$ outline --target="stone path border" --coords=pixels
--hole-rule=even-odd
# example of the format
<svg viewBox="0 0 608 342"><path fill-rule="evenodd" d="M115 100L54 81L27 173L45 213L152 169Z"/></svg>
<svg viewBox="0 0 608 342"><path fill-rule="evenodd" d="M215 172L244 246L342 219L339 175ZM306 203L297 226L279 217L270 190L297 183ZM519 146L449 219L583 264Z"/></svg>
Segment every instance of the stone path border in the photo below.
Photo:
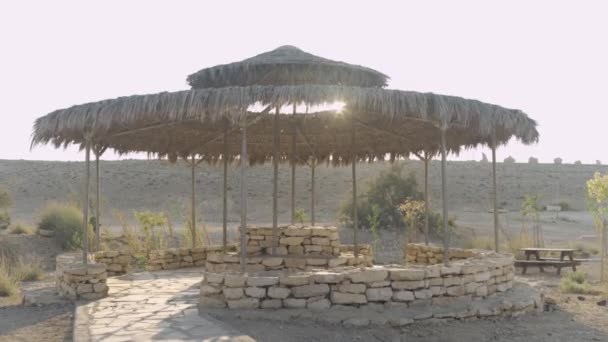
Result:
<svg viewBox="0 0 608 342"><path fill-rule="evenodd" d="M170 340L189 341L255 341L251 338L207 315L200 315L197 307L200 283L204 269L192 268L180 270L136 273L107 279L111 290L108 297L92 302L78 302L75 310L74 331L74 342L102 341L106 342L133 341L166 341Z"/></svg>

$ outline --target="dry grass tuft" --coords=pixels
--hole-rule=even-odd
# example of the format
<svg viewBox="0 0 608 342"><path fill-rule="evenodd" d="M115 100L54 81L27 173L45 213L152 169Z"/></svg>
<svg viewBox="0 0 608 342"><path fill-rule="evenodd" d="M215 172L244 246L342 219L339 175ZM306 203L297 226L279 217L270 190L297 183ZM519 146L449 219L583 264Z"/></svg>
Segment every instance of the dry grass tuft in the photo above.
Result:
<svg viewBox="0 0 608 342"><path fill-rule="evenodd" d="M576 271L567 274L563 276L560 282L560 287L561 291L565 293L584 294L588 294L592 292L591 287L589 280L588 274L580 271Z"/></svg>
<svg viewBox="0 0 608 342"><path fill-rule="evenodd" d="M32 235L34 232L33 228L31 228L31 227L21 223L18 223L11 227L10 233L14 234L25 235Z"/></svg>

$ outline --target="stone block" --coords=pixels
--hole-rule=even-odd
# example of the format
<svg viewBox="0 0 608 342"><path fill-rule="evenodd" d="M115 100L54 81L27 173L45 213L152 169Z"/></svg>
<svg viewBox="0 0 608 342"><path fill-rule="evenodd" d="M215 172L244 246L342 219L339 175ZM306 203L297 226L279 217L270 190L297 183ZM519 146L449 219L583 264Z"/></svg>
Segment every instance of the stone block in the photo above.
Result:
<svg viewBox="0 0 608 342"><path fill-rule="evenodd" d="M388 301L392 298L393 292L393 290L389 287L383 287L379 288L371 288L366 290L366 296L368 301Z"/></svg>
<svg viewBox="0 0 608 342"><path fill-rule="evenodd" d="M330 291L330 287L326 284L310 284L308 285L296 286L291 288L292 293L294 297L299 298L307 298L317 296L322 296L327 295Z"/></svg>
<svg viewBox="0 0 608 342"><path fill-rule="evenodd" d="M484 297L488 295L488 287L485 285L479 285L475 290L475 296L482 297Z"/></svg>
<svg viewBox="0 0 608 342"><path fill-rule="evenodd" d="M106 297L107 293L101 292L91 292L87 293L79 294L78 297L82 299L89 300L97 300Z"/></svg>
<svg viewBox="0 0 608 342"><path fill-rule="evenodd" d="M76 290L76 294L81 295L79 294L89 293L93 292L93 285L91 284L78 284Z"/></svg>
<svg viewBox="0 0 608 342"><path fill-rule="evenodd" d="M366 289L366 285L358 283L360 284L340 284L338 288L338 292L351 293L360 294L365 293Z"/></svg>
<svg viewBox="0 0 608 342"><path fill-rule="evenodd" d="M249 276L247 280L247 285L251 287L255 287L270 286L275 285L279 283L279 277L253 277Z"/></svg>
<svg viewBox="0 0 608 342"><path fill-rule="evenodd" d="M345 293L337 292L332 292L330 295L331 302L334 304L367 304L367 299L366 295L362 294Z"/></svg>
<svg viewBox="0 0 608 342"><path fill-rule="evenodd" d="M299 245L295 246L288 246L287 248L288 254L301 255L305 254L304 253L304 247Z"/></svg>
<svg viewBox="0 0 608 342"><path fill-rule="evenodd" d="M307 275L292 275L290 276L284 276L280 277L279 281L281 285L290 286L297 286L309 284L311 280L311 276Z"/></svg>
<svg viewBox="0 0 608 342"><path fill-rule="evenodd" d="M243 288L224 288L222 291L224 295L225 298L229 300L234 300L242 298L244 294Z"/></svg>
<svg viewBox="0 0 608 342"><path fill-rule="evenodd" d="M301 227L288 227L282 231L282 235L283 234L289 237L306 237L311 235L312 231L313 230Z"/></svg>
<svg viewBox="0 0 608 342"><path fill-rule="evenodd" d="M412 301L415 299L414 292L412 291L394 291L393 294L392 299L399 302Z"/></svg>
<svg viewBox="0 0 608 342"><path fill-rule="evenodd" d="M324 258L306 258L306 264L310 266L326 266L328 262L328 260Z"/></svg>
<svg viewBox="0 0 608 342"><path fill-rule="evenodd" d="M446 294L449 296L463 296L465 293L465 289L463 285L457 285L455 286L451 286L446 288Z"/></svg>
<svg viewBox="0 0 608 342"><path fill-rule="evenodd" d="M278 309L282 307L282 300L278 299L265 299L267 300L262 300L260 306L263 309Z"/></svg>
<svg viewBox="0 0 608 342"><path fill-rule="evenodd" d="M443 278L443 285L447 287L450 286L458 285L462 285L463 283L463 278L459 276L454 276L452 277L447 277Z"/></svg>
<svg viewBox="0 0 608 342"><path fill-rule="evenodd" d="M306 299L288 298L283 300L283 305L287 308L305 308L307 303Z"/></svg>
<svg viewBox="0 0 608 342"><path fill-rule="evenodd" d="M425 281L421 280L416 280L418 281L395 281L391 282L391 286L393 289L400 290L412 290L417 289L424 288L426 285Z"/></svg>
<svg viewBox="0 0 608 342"><path fill-rule="evenodd" d="M366 283L367 287L372 288L387 287L391 286L391 282L389 281L382 281L378 282Z"/></svg>
<svg viewBox="0 0 608 342"><path fill-rule="evenodd" d="M428 299L432 298L433 295L431 290L429 289L420 289L422 290L418 290L414 291L414 297L417 299Z"/></svg>
<svg viewBox="0 0 608 342"><path fill-rule="evenodd" d="M205 284L202 284L200 288L200 295L203 296L213 295L218 294L222 292L222 288L218 286L213 286Z"/></svg>
<svg viewBox="0 0 608 342"><path fill-rule="evenodd" d="M284 237L279 240L280 245L293 246L299 246L303 243L304 239L303 237L293 236L291 237Z"/></svg>
<svg viewBox="0 0 608 342"><path fill-rule="evenodd" d="M208 283L213 284L219 284L223 283L224 279L224 274L218 273L205 273L204 276L204 278Z"/></svg>
<svg viewBox="0 0 608 342"><path fill-rule="evenodd" d="M388 271L381 269L370 269L357 272L349 273L346 278L350 279L353 283L366 283L384 281L388 276Z"/></svg>
<svg viewBox="0 0 608 342"><path fill-rule="evenodd" d="M330 246L330 239L328 238L316 237L312 237L311 239L311 243L314 245L321 246Z"/></svg>
<svg viewBox="0 0 608 342"><path fill-rule="evenodd" d="M310 302L307 302L307 308L313 311L317 311L326 310L330 308L331 307L331 303L328 299L324 298L322 299Z"/></svg>
<svg viewBox="0 0 608 342"><path fill-rule="evenodd" d="M285 258L284 262L286 268L295 268L304 269L306 266L306 259L302 258Z"/></svg>
<svg viewBox="0 0 608 342"><path fill-rule="evenodd" d="M244 287L246 282L247 278L245 275L239 274L226 274L224 277L224 283L226 287Z"/></svg>
<svg viewBox="0 0 608 342"><path fill-rule="evenodd" d="M304 247L304 251L306 254L313 253L319 253L323 251L323 250L322 246L312 245L305 245Z"/></svg>
<svg viewBox="0 0 608 342"><path fill-rule="evenodd" d="M416 280L421 280L425 279L426 271L423 269L395 269L390 271L390 279L398 281L409 280L407 281Z"/></svg>
<svg viewBox="0 0 608 342"><path fill-rule="evenodd" d="M228 300L227 303L229 308L232 309L255 309L259 307L259 299L257 298L246 297L236 300Z"/></svg>
<svg viewBox="0 0 608 342"><path fill-rule="evenodd" d="M288 297L291 293L291 291L289 288L277 287L272 287L268 288L267 293L268 297L276 299L284 299Z"/></svg>
<svg viewBox="0 0 608 342"><path fill-rule="evenodd" d="M325 283L334 284L342 282L344 279L344 275L340 273L328 272L316 272L312 277L315 283Z"/></svg>
<svg viewBox="0 0 608 342"><path fill-rule="evenodd" d="M283 264L283 258L272 257L268 257L263 259L262 262L263 265L269 267L277 267Z"/></svg>
<svg viewBox="0 0 608 342"><path fill-rule="evenodd" d="M94 292L98 292L107 293L108 291L108 286L105 284L107 283L97 283L93 285L93 290Z"/></svg>
<svg viewBox="0 0 608 342"><path fill-rule="evenodd" d="M461 273L461 266L457 265L453 265L449 266L442 266L441 270L441 274L442 276L449 275L457 275Z"/></svg>
<svg viewBox="0 0 608 342"><path fill-rule="evenodd" d="M222 308L226 307L226 302L223 296L219 295L214 295L216 296L201 296L199 299L199 307L204 308Z"/></svg>
<svg viewBox="0 0 608 342"><path fill-rule="evenodd" d="M430 279L429 280L429 285L432 286L443 286L444 284L444 278L432 278Z"/></svg>
<svg viewBox="0 0 608 342"><path fill-rule="evenodd" d="M245 289L245 293L248 297L259 298L264 298L266 295L266 289L262 287L248 287L246 288Z"/></svg>
<svg viewBox="0 0 608 342"><path fill-rule="evenodd" d="M310 235L317 237L327 237L331 235L332 233L333 232L329 229L320 227L318 228L312 228L312 234Z"/></svg>
<svg viewBox="0 0 608 342"><path fill-rule="evenodd" d="M488 271L484 272L474 273L474 281L477 282L481 282L489 280L491 276L490 272L486 272Z"/></svg>

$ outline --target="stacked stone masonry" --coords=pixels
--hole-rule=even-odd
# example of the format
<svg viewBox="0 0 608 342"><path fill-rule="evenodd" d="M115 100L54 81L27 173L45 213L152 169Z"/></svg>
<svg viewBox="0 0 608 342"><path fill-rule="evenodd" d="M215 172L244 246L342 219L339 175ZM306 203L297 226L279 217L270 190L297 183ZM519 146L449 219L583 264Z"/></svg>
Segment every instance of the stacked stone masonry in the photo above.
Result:
<svg viewBox="0 0 608 342"><path fill-rule="evenodd" d="M147 268L151 271L164 270L170 270L189 267L200 266L204 266L206 262L208 253L213 253L224 254L225 252L235 251L236 249L235 245L228 245L225 250L223 246L207 246L191 248L175 248L163 250L154 250L150 252L149 261Z"/></svg>
<svg viewBox="0 0 608 342"><path fill-rule="evenodd" d="M71 299L76 299L93 300L102 298L107 296L108 292L108 287L106 283L107 275L105 264L95 263L90 255L90 261L86 264L82 264L82 254L69 253L57 256L56 261L56 269L55 273L56 287L59 295Z"/></svg>
<svg viewBox="0 0 608 342"><path fill-rule="evenodd" d="M408 244L405 252L407 264L414 264L431 265L443 263L444 254L444 250L442 246L419 244L412 243ZM472 257L476 254L476 250L454 248L450 248L448 253L450 261L466 259Z"/></svg>
<svg viewBox="0 0 608 342"><path fill-rule="evenodd" d="M207 272L202 282L200 290L200 307L240 309L293 308L307 308L311 310L324 310L334 306L394 305L408 306L425 304L457 298L481 299L499 292L504 292L512 287L514 274L513 257L509 255L489 253L483 253L474 258L454 262L448 267L442 265L420 266L400 266L344 267L308 272L297 272L223 273Z"/></svg>
<svg viewBox="0 0 608 342"><path fill-rule="evenodd" d="M109 276L116 276L128 273L130 271L131 267L132 256L130 251L127 247L118 251L113 250L111 251L102 251L94 253L92 255L95 262L106 265L106 269Z"/></svg>
<svg viewBox="0 0 608 342"><path fill-rule="evenodd" d="M354 253L354 247L346 245L340 245L338 229L331 226L327 227L321 226L299 226L291 225L278 227L277 232L276 255L284 256L289 255L322 256L338 256L343 253L347 252ZM272 227L261 227L249 226L246 231L247 241L247 249L248 255L271 255L274 239ZM371 256L370 245L360 245L358 253L364 255Z"/></svg>

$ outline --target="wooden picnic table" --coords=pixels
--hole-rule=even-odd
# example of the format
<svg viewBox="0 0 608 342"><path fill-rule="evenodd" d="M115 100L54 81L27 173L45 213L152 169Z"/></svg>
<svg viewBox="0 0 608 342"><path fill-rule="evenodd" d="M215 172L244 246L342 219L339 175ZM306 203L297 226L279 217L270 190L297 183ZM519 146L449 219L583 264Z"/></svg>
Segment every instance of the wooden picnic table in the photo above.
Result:
<svg viewBox="0 0 608 342"><path fill-rule="evenodd" d="M540 271L544 272L544 266L552 266L557 268L557 274L559 275L562 267L572 267L573 271L576 271L576 265L580 264L580 260L574 260L574 252L579 251L579 249L565 248L523 248L519 250L524 252L527 260L516 260L516 266L521 266L523 269L521 274L525 274L528 266L535 266L539 267ZM553 258L542 257L540 253L551 253L553 252L560 253L559 259ZM530 260L533 255L536 260Z"/></svg>

